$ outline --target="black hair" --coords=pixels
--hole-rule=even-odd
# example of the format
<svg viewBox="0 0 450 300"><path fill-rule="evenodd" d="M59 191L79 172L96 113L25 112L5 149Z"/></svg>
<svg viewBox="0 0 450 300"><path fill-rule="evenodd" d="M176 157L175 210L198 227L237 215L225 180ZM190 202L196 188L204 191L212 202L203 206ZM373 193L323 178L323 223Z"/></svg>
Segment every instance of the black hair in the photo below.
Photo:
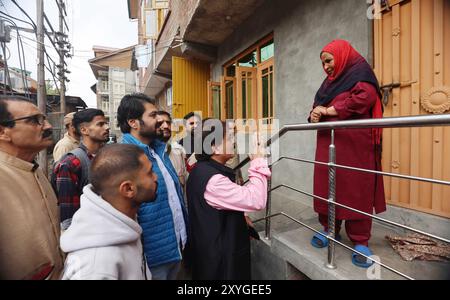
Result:
<svg viewBox="0 0 450 300"><path fill-rule="evenodd" d="M196 132L194 139L196 144L200 143L198 140L201 136L201 153L196 153L195 156L198 161L206 161L210 159L213 154L212 146L216 145L220 145L224 139L226 134L226 122L219 120L220 119L207 118L202 121L202 130L200 135Z"/></svg>
<svg viewBox="0 0 450 300"><path fill-rule="evenodd" d="M145 155L144 151L136 145L126 144L110 144L101 148L92 161L90 169L89 180L93 187L95 192L100 194L106 191L105 187L106 183L110 182L112 178L121 179L127 176L132 179L135 173L142 167L140 160L141 155Z"/></svg>
<svg viewBox="0 0 450 300"><path fill-rule="evenodd" d="M141 120L143 115L145 111L144 104L149 103L156 106L156 101L153 99L142 93L134 93L125 95L121 100L120 104L117 111L117 118L118 124L122 133L130 133L131 129L127 121L131 119L136 119Z"/></svg>
<svg viewBox="0 0 450 300"><path fill-rule="evenodd" d="M88 108L89 109L82 110L75 113L73 118L72 123L75 128L76 132L80 137L81 135L81 124L90 122L97 116L104 116L104 112L100 109Z"/></svg>
<svg viewBox="0 0 450 300"><path fill-rule="evenodd" d="M201 122L201 116L198 114L194 112L189 112L189 113L185 115L183 119L186 120L187 120L192 117L194 116L198 118Z"/></svg>
<svg viewBox="0 0 450 300"><path fill-rule="evenodd" d="M14 118L13 117L12 114L8 111L7 106L7 102L11 101L22 102L27 102L33 104L35 104L29 100L31 99L29 99L21 96L11 95L0 95L0 125L3 126L7 127L12 128L16 125L14 121L8 121Z"/></svg>
<svg viewBox="0 0 450 300"><path fill-rule="evenodd" d="M171 113L166 112L168 111L161 110L157 112L157 115L164 115L168 116L171 121L172 119L172 118L170 114Z"/></svg>

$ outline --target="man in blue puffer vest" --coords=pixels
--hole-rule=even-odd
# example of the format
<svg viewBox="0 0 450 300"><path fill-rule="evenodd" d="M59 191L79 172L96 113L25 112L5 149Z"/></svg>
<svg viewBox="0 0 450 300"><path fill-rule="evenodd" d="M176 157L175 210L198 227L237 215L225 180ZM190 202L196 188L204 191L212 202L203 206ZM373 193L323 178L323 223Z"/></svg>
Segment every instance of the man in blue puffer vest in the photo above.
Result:
<svg viewBox="0 0 450 300"><path fill-rule="evenodd" d="M154 100L143 94L137 93L123 96L118 109L117 117L120 128L123 134L122 143L136 145L143 149L153 166L153 170L157 175L158 188L155 201L141 205L138 214L138 221L143 230L143 244L145 254L153 279L168 280L176 279L177 274L180 269L182 253L187 241L187 212L184 204L182 190L177 175L165 150L166 145L157 138L156 130L159 126L156 119L158 111Z"/></svg>

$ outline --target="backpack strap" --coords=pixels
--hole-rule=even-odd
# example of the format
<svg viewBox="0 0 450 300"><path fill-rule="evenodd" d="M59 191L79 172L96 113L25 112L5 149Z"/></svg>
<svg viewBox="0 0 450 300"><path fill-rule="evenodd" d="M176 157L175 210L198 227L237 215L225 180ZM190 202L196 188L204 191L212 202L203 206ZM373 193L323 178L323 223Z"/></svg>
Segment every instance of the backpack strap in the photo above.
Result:
<svg viewBox="0 0 450 300"><path fill-rule="evenodd" d="M81 165L81 176L79 190L81 194L83 187L87 185L89 182L89 170L91 163L91 161L88 156L86 152L86 151L79 147L69 152L68 154L72 154L76 156L80 161Z"/></svg>
<svg viewBox="0 0 450 300"><path fill-rule="evenodd" d="M81 177L79 181L78 192L81 196L84 186L89 185L89 170L91 163L86 151L81 148L77 148L65 154L57 161L53 163L52 171L50 181L52 187L56 195L59 195L56 182L57 175L55 172L56 168L61 162L65 160L67 156L72 155L76 156L79 160L81 165Z"/></svg>

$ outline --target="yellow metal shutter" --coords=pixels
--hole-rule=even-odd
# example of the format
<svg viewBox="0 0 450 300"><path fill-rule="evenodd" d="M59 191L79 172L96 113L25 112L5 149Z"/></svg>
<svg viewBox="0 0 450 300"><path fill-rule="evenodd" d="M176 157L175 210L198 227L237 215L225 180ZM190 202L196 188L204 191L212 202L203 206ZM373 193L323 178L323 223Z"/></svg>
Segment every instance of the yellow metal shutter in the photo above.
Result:
<svg viewBox="0 0 450 300"><path fill-rule="evenodd" d="M188 113L192 111L202 112L201 113L203 117L208 116L208 95L207 91L208 87L208 81L210 77L210 71L209 64L198 61L189 60L179 57L172 57L172 75L173 97L173 106L172 113L174 118L183 118Z"/></svg>

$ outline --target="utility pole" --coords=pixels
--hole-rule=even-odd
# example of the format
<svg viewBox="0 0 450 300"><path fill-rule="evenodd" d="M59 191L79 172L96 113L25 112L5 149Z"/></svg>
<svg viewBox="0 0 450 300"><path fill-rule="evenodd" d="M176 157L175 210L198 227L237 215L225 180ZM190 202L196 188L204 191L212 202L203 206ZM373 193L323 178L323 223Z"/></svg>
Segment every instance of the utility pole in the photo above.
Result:
<svg viewBox="0 0 450 300"><path fill-rule="evenodd" d="M1 44L1 49L2 47L3 54L5 57L3 58L4 64L3 69L4 85L3 94L7 95L7 90L8 84L9 83L10 88L11 86L11 81L8 74L9 73L8 64L6 57L6 46L3 44ZM8 78L9 78L9 82L8 82Z"/></svg>
<svg viewBox="0 0 450 300"><path fill-rule="evenodd" d="M61 126L62 130L64 127L63 121L63 117L66 113L65 86L65 69L64 64L65 50L64 48L66 43L64 39L64 18L63 11L65 11L65 5L63 0L58 0L59 12L59 24L58 41L57 41L59 48L59 52L60 60L59 69L60 89L59 87L60 93L60 108L62 116L61 117L61 122L62 120Z"/></svg>
<svg viewBox="0 0 450 300"><path fill-rule="evenodd" d="M45 48L44 41L44 5L43 0L36 0L37 12L36 18L37 22L37 57L38 61L37 76L38 83L37 98L37 103L39 108L43 114L46 114L46 94L45 77L44 52ZM47 150L43 150L39 153L38 162L44 173L47 175Z"/></svg>
<svg viewBox="0 0 450 300"><path fill-rule="evenodd" d="M6 50L6 43L10 43L11 39L10 33L11 29L8 25L7 27L5 20L1 19L0 20L0 44L3 52L2 52L4 57L3 58L4 63L3 64L4 88L3 93L6 94L7 90L8 83L7 79L9 78L9 85L11 88L11 80L9 77L9 69L7 61Z"/></svg>

